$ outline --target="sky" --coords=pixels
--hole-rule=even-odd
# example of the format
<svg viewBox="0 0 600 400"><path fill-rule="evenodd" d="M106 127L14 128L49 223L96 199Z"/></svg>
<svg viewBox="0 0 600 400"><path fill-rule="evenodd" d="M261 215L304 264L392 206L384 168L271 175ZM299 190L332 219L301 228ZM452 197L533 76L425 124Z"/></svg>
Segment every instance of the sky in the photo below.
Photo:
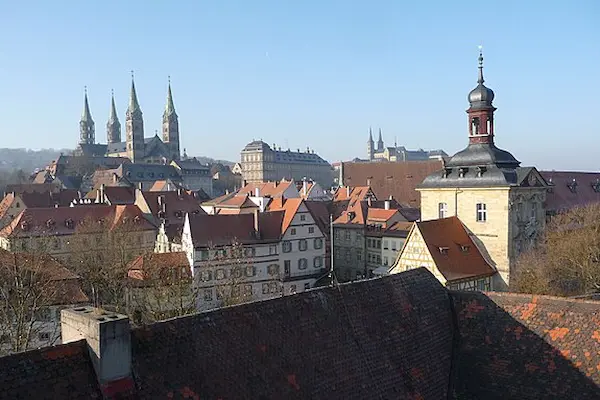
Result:
<svg viewBox="0 0 600 400"><path fill-rule="evenodd" d="M595 0L497 1L306 0L298 1L262 0L131 1L0 0L0 147L39 148L73 148L77 145L84 90L86 85L98 142L104 142L112 88L123 128L133 69L147 137L159 130L170 75L176 109L179 116L181 143L189 154L237 161L244 145L256 138L291 150L310 148L331 162L365 156L369 126L376 132L381 128L386 146L396 142L410 149L444 149L449 155L467 146L467 93L476 86L478 46L483 45L486 85L496 91L496 145L512 152L524 165L543 169L599 171L600 137L600 2Z"/></svg>

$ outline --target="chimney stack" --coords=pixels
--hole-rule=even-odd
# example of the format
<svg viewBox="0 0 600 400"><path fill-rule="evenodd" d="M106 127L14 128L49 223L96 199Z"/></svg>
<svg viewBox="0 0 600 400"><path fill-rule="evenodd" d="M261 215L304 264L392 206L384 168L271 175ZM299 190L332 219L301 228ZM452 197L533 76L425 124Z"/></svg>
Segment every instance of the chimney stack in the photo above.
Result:
<svg viewBox="0 0 600 400"><path fill-rule="evenodd" d="M385 200L384 202L384 206L385 210L390 210L390 200Z"/></svg>
<svg viewBox="0 0 600 400"><path fill-rule="evenodd" d="M109 398L130 395L134 393L135 387L132 377L131 360L131 341L129 320L127 316L91 307L80 307L78 308L65 309L61 311L61 323L62 343L64 344L83 339L87 342L88 351L101 389L105 398Z"/></svg>
<svg viewBox="0 0 600 400"><path fill-rule="evenodd" d="M367 198L368 207L371 207L372 205L372 198L370 197Z"/></svg>
<svg viewBox="0 0 600 400"><path fill-rule="evenodd" d="M260 197L260 190L257 186L255 189L255 197Z"/></svg>
<svg viewBox="0 0 600 400"><path fill-rule="evenodd" d="M142 182L138 182L138 188L141 192L143 189L143 184Z"/></svg>
<svg viewBox="0 0 600 400"><path fill-rule="evenodd" d="M366 184L366 185L370 187L371 185L371 183L372 181L370 177L368 179L367 177Z"/></svg>
<svg viewBox="0 0 600 400"><path fill-rule="evenodd" d="M247 181L245 178L242 182L242 187L245 187L247 185Z"/></svg>
<svg viewBox="0 0 600 400"><path fill-rule="evenodd" d="M179 186L177 189L177 194L178 198L180 198L181 200L182 196L182 190Z"/></svg>
<svg viewBox="0 0 600 400"><path fill-rule="evenodd" d="M254 230L255 236L256 238L260 238L260 234L259 217L260 219L259 210L257 209L255 209L253 214L254 226Z"/></svg>
<svg viewBox="0 0 600 400"><path fill-rule="evenodd" d="M302 186L302 190L304 198L305 197L307 196L307 182L306 177L303 177Z"/></svg>
<svg viewBox="0 0 600 400"><path fill-rule="evenodd" d="M347 197L351 197L350 196L351 191L349 186L346 186L347 196Z"/></svg>

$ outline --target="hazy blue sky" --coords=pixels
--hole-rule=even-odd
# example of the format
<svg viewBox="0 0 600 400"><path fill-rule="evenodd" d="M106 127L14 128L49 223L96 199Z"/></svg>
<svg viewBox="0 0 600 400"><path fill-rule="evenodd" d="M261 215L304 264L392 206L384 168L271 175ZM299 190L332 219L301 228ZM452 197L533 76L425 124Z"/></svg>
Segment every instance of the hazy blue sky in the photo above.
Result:
<svg viewBox="0 0 600 400"><path fill-rule="evenodd" d="M294 149L309 146L331 161L365 155L368 127L382 128L386 145L396 140L409 148L442 148L452 154L467 143L466 95L476 84L477 45L484 45L486 84L495 91L497 145L511 151L524 164L540 168L600 170L600 4L597 0L545 1L383 1L320 0L108 1L13 1L0 0L0 147L74 147L78 139L78 122L82 111L83 89L87 84L97 140L105 142L111 87L114 91L122 126L130 87L130 70L134 70L147 136L159 129L166 96L167 76L171 75L175 105L180 118L181 141L190 154L237 160L243 146L254 138Z"/></svg>

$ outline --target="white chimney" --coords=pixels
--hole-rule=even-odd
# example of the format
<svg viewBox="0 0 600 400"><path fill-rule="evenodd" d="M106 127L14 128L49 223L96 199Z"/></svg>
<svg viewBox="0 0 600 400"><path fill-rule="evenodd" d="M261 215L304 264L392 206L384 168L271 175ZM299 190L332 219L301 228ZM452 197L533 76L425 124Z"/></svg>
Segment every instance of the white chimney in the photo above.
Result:
<svg viewBox="0 0 600 400"><path fill-rule="evenodd" d="M384 202L384 206L385 210L389 210L390 208L390 200L385 200Z"/></svg>
<svg viewBox="0 0 600 400"><path fill-rule="evenodd" d="M304 177L302 183L302 188L303 196L307 197L307 182L306 177Z"/></svg>
<svg viewBox="0 0 600 400"><path fill-rule="evenodd" d="M351 191L349 186L346 186L347 196L347 197L351 197L350 196Z"/></svg>
<svg viewBox="0 0 600 400"><path fill-rule="evenodd" d="M85 339L93 366L102 391L107 392L127 390L122 383L128 382L133 385L131 365L131 337L129 320L127 316L91 307L79 307L61 310L61 327L62 343L64 344Z"/></svg>
<svg viewBox="0 0 600 400"><path fill-rule="evenodd" d="M257 188L255 188L255 197L260 197L260 190L257 186Z"/></svg>
<svg viewBox="0 0 600 400"><path fill-rule="evenodd" d="M367 199L368 207L371 207L372 205L372 201L371 197L368 197Z"/></svg>
<svg viewBox="0 0 600 400"><path fill-rule="evenodd" d="M255 209L253 214L254 220L254 231L257 238L261 237L260 236L260 232L259 219L260 217L259 212L260 211Z"/></svg>

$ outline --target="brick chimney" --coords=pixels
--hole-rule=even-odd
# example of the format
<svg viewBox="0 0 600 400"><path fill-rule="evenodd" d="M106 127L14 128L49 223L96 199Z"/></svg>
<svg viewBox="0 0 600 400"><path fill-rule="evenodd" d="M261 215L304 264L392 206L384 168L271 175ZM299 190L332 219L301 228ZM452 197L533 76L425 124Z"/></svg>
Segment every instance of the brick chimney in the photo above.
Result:
<svg viewBox="0 0 600 400"><path fill-rule="evenodd" d="M61 331L63 344L84 339L87 343L90 358L92 362L98 382L101 388L104 398L116 398L133 394L135 390L131 367L131 341L129 320L127 316L92 307L81 307L77 308L65 309L61 311Z"/></svg>
<svg viewBox="0 0 600 400"><path fill-rule="evenodd" d="M255 236L258 240L260 237L260 228L259 221L260 217L259 210L257 209L255 209L253 214L254 230Z"/></svg>

